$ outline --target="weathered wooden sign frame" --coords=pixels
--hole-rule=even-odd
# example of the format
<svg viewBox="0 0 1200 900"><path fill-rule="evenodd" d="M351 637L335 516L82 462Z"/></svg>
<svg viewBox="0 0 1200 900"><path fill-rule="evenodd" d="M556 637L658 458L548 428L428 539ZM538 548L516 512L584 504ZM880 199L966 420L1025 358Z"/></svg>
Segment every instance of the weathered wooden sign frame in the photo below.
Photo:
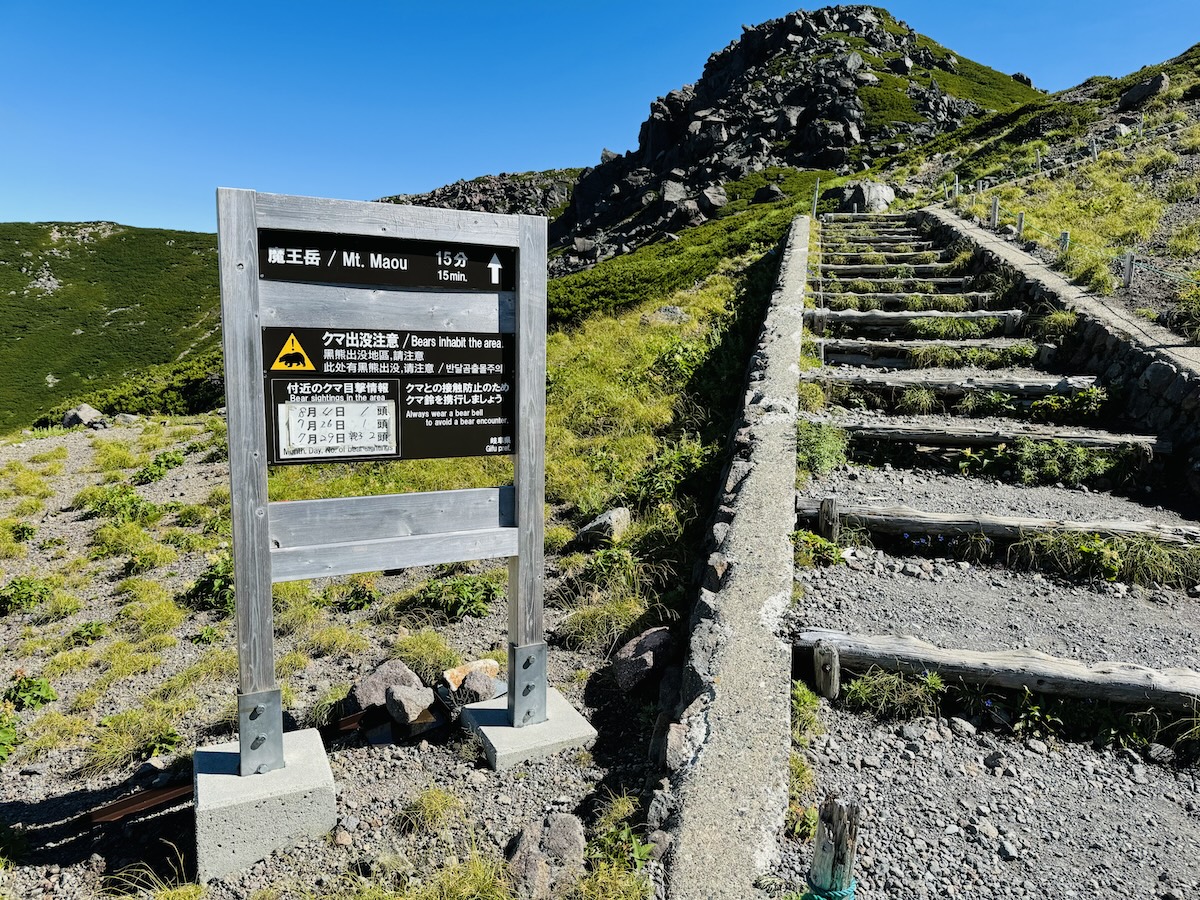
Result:
<svg viewBox="0 0 1200 900"><path fill-rule="evenodd" d="M509 558L509 626L508 707L510 723L516 728L546 721L546 647L543 628L544 568L543 552L546 334L546 219L535 216L501 215L269 194L222 188L217 193L224 354L225 358L239 674L240 773L244 776L283 768L282 711L274 667L271 585L277 582L497 557ZM263 352L264 328L390 329L426 332L516 334L515 484L496 488L269 503L267 490L266 365ZM260 231L310 233L412 242L432 242L456 254L495 248L490 271L495 278L499 256L516 259L512 290L462 286L397 286L395 282L342 284L271 280L260 274Z"/></svg>

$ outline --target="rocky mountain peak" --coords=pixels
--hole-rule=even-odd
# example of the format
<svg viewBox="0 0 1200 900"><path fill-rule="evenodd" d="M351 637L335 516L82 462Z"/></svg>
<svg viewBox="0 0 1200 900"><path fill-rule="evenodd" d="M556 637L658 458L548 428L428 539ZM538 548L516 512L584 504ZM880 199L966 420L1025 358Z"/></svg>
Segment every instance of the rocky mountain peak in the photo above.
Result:
<svg viewBox="0 0 1200 900"><path fill-rule="evenodd" d="M551 243L565 250L551 261L551 274L565 274L712 218L727 202L725 185L771 167L823 168L847 173L868 167L872 161L955 128L985 108L974 99L981 77L1014 85L1012 79L960 59L878 7L855 5L796 12L743 30L738 38L709 57L699 80L655 99L639 130L637 148L623 154L604 151L597 166L581 172L564 208L545 202L523 210L552 214ZM456 192L405 198L409 202L447 202L460 208L476 199L488 200L496 211L512 209L512 197L495 198L496 184L481 192L471 181ZM519 199L522 186L516 183L512 190Z"/></svg>

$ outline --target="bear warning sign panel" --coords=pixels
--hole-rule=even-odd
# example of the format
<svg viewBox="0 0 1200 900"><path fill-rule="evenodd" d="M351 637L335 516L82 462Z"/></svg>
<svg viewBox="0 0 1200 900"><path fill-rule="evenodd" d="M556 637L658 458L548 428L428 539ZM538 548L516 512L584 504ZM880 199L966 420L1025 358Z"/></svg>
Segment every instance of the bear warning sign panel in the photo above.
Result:
<svg viewBox="0 0 1200 900"><path fill-rule="evenodd" d="M315 367L297 340L293 331L288 337L270 368L273 371L316 371Z"/></svg>
<svg viewBox="0 0 1200 900"><path fill-rule="evenodd" d="M505 455L515 452L515 419L514 334L424 332L381 329L266 328L262 330L264 371L269 462L286 463Z"/></svg>

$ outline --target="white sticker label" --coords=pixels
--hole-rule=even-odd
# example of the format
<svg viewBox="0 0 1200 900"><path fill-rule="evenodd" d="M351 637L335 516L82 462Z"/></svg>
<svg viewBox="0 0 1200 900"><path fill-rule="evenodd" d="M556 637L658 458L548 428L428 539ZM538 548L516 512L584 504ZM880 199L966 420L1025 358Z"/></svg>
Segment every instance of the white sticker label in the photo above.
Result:
<svg viewBox="0 0 1200 900"><path fill-rule="evenodd" d="M392 399L375 402L284 403L277 406L280 459L314 459L397 454L396 440L397 430L396 404Z"/></svg>

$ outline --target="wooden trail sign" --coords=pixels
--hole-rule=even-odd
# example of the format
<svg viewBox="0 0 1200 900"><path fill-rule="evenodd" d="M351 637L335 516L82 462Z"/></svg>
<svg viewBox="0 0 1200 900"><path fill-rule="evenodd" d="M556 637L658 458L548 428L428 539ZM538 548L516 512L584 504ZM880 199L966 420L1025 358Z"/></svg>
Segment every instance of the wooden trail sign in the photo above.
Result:
<svg viewBox="0 0 1200 900"><path fill-rule="evenodd" d="M546 219L257 193L219 188L217 199L239 657L240 774L247 775L283 768L282 711L274 671L271 585L276 582L496 557L509 558L509 719L515 728L546 721L546 648L543 629L546 258ZM271 503L267 495L267 465L513 454L514 485L483 489Z"/></svg>

